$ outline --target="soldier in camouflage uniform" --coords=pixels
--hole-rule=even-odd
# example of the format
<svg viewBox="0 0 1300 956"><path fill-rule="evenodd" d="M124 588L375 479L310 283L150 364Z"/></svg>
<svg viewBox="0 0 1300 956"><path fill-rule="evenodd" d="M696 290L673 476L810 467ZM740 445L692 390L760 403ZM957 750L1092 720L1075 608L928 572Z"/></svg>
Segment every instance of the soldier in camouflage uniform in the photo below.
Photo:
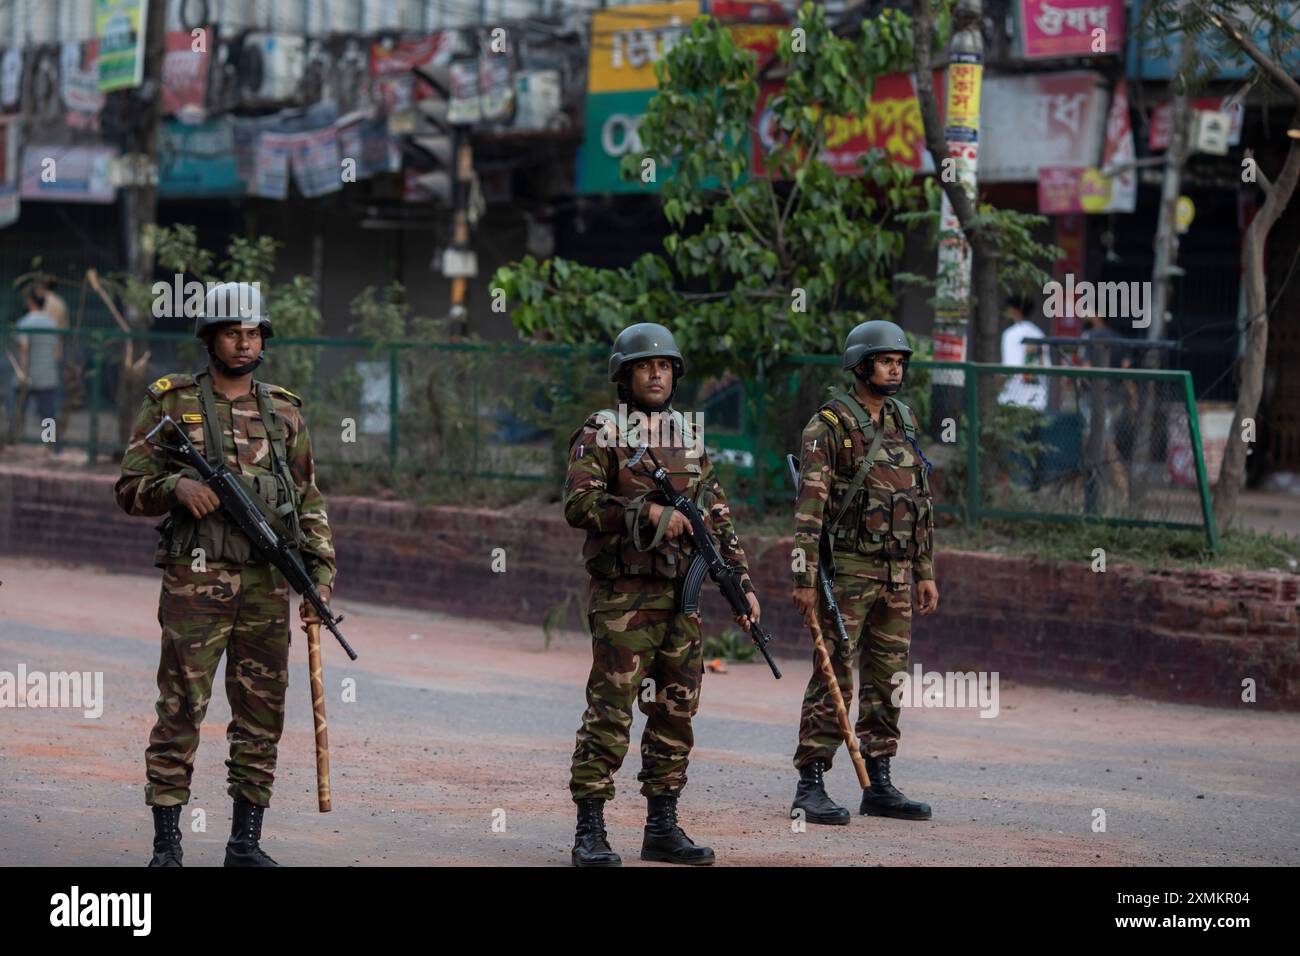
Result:
<svg viewBox="0 0 1300 956"><path fill-rule="evenodd" d="M744 629L761 614L725 496L695 425L670 406L685 364L668 329L655 323L639 323L624 330L616 339L610 362L610 381L617 382L621 408L596 412L572 435L563 501L567 523L588 533L583 555L590 575L588 619L592 636L593 664L586 687L587 707L575 742L570 787L578 819L572 862L580 866L619 866L620 858L609 846L603 818L603 803L615 796L613 777L627 753L634 701L648 717L641 743L641 788L649 806L640 859L700 865L715 862L712 849L695 845L677 825L676 800L685 783L703 670L701 623L698 615L680 613L680 585L692 557L686 518L664 502L649 475L648 456L633 466L640 445L648 443L679 489L695 500L716 538L721 554L741 569L752 614L736 619Z"/></svg>
<svg viewBox="0 0 1300 956"><path fill-rule="evenodd" d="M146 803L152 807L155 823L153 866L181 866L180 808L189 800L193 764L218 662L226 654L225 687L233 718L229 726L228 791L234 801L232 830L224 861L226 866L275 866L259 845L263 813L269 803L283 722L290 637L288 584L278 570L258 558L249 539L220 512L218 498L196 475L145 441L145 435L167 414L212 463L223 460L278 517L280 532L296 540L302 558L323 598L329 602L336 563L323 499L315 483L314 461L299 398L284 388L252 379L251 374L262 358L264 340L273 334L255 286L227 282L210 290L195 329L209 351L208 368L195 374L169 374L152 383L137 417L115 489L117 504L130 515L165 516L155 564L164 570L158 617L162 630L156 721L146 753ZM320 620L305 600L299 610L305 624Z"/></svg>
<svg viewBox="0 0 1300 956"><path fill-rule="evenodd" d="M860 813L909 819L930 819L930 806L906 798L890 781L890 761L898 749L900 711L891 703L893 674L906 671L911 633L910 571L916 581L921 614L928 614L938 605L932 554L933 514L927 463L915 441L916 423L912 410L892 396L901 388L910 348L902 329L890 321L871 321L856 326L847 337L842 366L857 378L851 394L837 387L803 431L799 488L796 509L795 545L804 562L794 575L794 602L806 621L818 612L817 570L819 560L831 560L834 593L850 640L832 645L832 665L846 704L853 699L853 654L859 652L859 716L855 727L871 784L863 795ZM816 665L804 696L795 765L801 775L791 813L802 811L809 823L848 824L849 812L829 799L823 777L842 741L832 695ZM838 634L824 606L820 610L823 634Z"/></svg>

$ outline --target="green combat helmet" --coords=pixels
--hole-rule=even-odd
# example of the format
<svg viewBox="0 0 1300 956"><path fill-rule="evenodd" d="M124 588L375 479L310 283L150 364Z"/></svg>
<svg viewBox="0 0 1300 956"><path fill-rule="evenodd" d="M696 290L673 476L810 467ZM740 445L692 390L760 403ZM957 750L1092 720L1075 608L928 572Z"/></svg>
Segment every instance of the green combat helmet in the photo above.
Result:
<svg viewBox="0 0 1300 956"><path fill-rule="evenodd" d="M868 356L886 352L902 352L909 358L913 353L903 329L895 323L885 320L871 320L855 326L846 337L843 356L843 369L848 370L854 369Z"/></svg>
<svg viewBox="0 0 1300 956"><path fill-rule="evenodd" d="M271 324L263 312L261 295L257 283L227 282L213 286L206 295L202 314L196 318L195 337L205 340L205 333L222 325L238 321L245 328L260 327L263 342L273 336ZM211 339L206 339L211 364L224 374L238 376L249 374L260 365L266 355L264 348L253 361L240 366L230 366L218 357L213 349Z"/></svg>
<svg viewBox="0 0 1300 956"><path fill-rule="evenodd" d="M247 327L259 325L264 339L272 337L273 331L269 320L263 312L261 295L257 283L227 282L215 285L207 292L202 312L195 320L195 338L203 338L205 331L236 320Z"/></svg>
<svg viewBox="0 0 1300 956"><path fill-rule="evenodd" d="M637 323L626 328L616 337L609 362L609 380L617 383L624 366L629 362L650 357L668 357L674 360L674 383L685 371L684 360L670 331L658 323Z"/></svg>

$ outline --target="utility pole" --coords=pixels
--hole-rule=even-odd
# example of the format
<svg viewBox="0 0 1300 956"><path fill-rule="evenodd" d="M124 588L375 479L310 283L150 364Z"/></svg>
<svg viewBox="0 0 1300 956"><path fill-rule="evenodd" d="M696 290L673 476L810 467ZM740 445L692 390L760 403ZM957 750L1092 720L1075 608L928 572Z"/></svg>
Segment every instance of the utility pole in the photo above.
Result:
<svg viewBox="0 0 1300 956"><path fill-rule="evenodd" d="M933 157L940 167L935 171L942 181L956 183L974 208L976 203L983 51L981 0L958 0L953 10L953 26L945 84L947 105L944 135L945 155ZM936 271L935 358L950 361L966 361L983 350L975 344L983 330L980 322L972 322L972 247L947 191L943 192ZM943 369L933 372L934 395L932 418L936 421L958 414L963 405L963 372ZM928 72L928 54L919 61ZM981 282L980 297L989 293ZM992 265L981 263L983 273ZM991 293L996 296L996 280Z"/></svg>
<svg viewBox="0 0 1300 956"><path fill-rule="evenodd" d="M1184 166L1189 155L1192 114L1186 90L1186 82L1195 54L1195 41L1184 34L1180 39L1179 71L1173 82L1172 129L1165 159L1165 167L1155 241L1149 321L1145 330L1147 340L1164 339L1172 296L1172 279L1183 272L1177 265L1178 249L1177 208ZM1145 468L1151 463L1151 450L1155 443L1154 431L1162 419L1154 406L1159 396L1153 382L1140 386L1139 425L1135 439L1132 459L1134 468ZM1158 368L1159 356L1156 349L1144 349L1143 367ZM1140 489L1146 484L1138 481L1130 486Z"/></svg>
<svg viewBox="0 0 1300 956"><path fill-rule="evenodd" d="M144 17L145 44L141 86L113 92L108 96L127 98L125 114L134 120L128 124L125 146L129 176L123 187L121 214L127 273L139 283L152 284L154 265L154 251L144 234L156 225L158 152L167 3L162 0L149 0ZM118 391L119 439L124 442L130 439L134 412L147 372L147 351L139 358L135 358L133 344L128 341L126 357ZM136 308L128 303L127 318L133 329L144 324Z"/></svg>
<svg viewBox="0 0 1300 956"><path fill-rule="evenodd" d="M1146 337L1151 340L1164 338L1172 290L1172 278L1183 273L1177 266L1179 241L1177 227L1177 203L1180 195L1183 170L1189 155L1192 114L1184 81L1194 53L1194 43L1184 37L1181 41L1179 74L1176 79L1172 107L1172 132L1165 159L1165 167L1154 252L1154 266L1152 279L1151 320L1146 329ZM1154 349L1147 349L1146 353L1149 365L1154 365L1157 357Z"/></svg>

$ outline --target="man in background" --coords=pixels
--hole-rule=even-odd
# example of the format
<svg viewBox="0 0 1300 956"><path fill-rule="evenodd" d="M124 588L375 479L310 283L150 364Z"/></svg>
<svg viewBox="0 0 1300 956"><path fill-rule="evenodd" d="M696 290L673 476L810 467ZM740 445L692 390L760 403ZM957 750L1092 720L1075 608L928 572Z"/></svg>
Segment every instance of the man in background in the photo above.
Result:
<svg viewBox="0 0 1300 956"><path fill-rule="evenodd" d="M62 384L60 362L60 336L52 333L59 328L57 323L44 309L45 300L32 285L25 293L26 314L16 323L17 371L18 400L11 436L16 438L24 434L28 403L35 402L40 423L57 419L61 400ZM42 334L20 334L40 329ZM53 452L56 446L51 442L48 449Z"/></svg>

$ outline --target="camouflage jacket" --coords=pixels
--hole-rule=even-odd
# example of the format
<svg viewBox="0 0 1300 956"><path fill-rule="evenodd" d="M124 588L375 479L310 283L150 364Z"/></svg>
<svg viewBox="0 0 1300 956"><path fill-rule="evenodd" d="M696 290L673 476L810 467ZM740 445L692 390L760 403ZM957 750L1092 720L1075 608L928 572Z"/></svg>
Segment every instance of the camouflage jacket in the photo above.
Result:
<svg viewBox="0 0 1300 956"><path fill-rule="evenodd" d="M181 476L194 478L198 475L145 442L145 435L167 414L181 426L200 452L207 454L199 384L195 375L180 373L164 376L151 384L136 419L115 489L116 503L129 514L147 516L167 515L155 563L159 566L192 562L190 543L204 548L209 568L228 568L255 561L249 540L217 512L197 521L178 502L174 489ZM303 561L316 585L333 585L336 568L331 532L322 495L316 485L311 445L299 397L278 386L254 381L254 389L262 389L285 428L285 458L298 495L297 519ZM277 499L271 444L255 391L231 401L215 394L219 422L215 424L224 441L224 461L246 480L250 491L274 507L286 503ZM189 540L182 535L181 528L191 531Z"/></svg>
<svg viewBox="0 0 1300 956"><path fill-rule="evenodd" d="M855 477L866 456L879 424L865 434L857 417L870 415L856 395L834 390L834 395L806 425L801 437L800 480L795 519L795 548L802 553L803 569L794 571L795 587L815 587L822 528L843 512L831 541L836 574L907 583L906 571L910 568L917 580L933 580L933 506L927 471L918 452L908 440L901 407L887 398L882 416L884 431L876 456L859 491L847 500Z"/></svg>
<svg viewBox="0 0 1300 956"><path fill-rule="evenodd" d="M619 429L618 412L604 410L593 414L571 435L563 504L568 525L588 532L582 556L592 577L591 609L674 609L676 584L685 574L694 551L686 534L671 540L661 537L649 519L649 503L667 504L647 473L652 467L647 456L632 470L627 466L644 439ZM715 538L721 555L741 569L743 587L750 589L747 559L738 539L726 497L699 436L679 413L671 412L673 425L648 441L655 456L669 472L675 488L694 500ZM668 444L656 441L666 435Z"/></svg>

